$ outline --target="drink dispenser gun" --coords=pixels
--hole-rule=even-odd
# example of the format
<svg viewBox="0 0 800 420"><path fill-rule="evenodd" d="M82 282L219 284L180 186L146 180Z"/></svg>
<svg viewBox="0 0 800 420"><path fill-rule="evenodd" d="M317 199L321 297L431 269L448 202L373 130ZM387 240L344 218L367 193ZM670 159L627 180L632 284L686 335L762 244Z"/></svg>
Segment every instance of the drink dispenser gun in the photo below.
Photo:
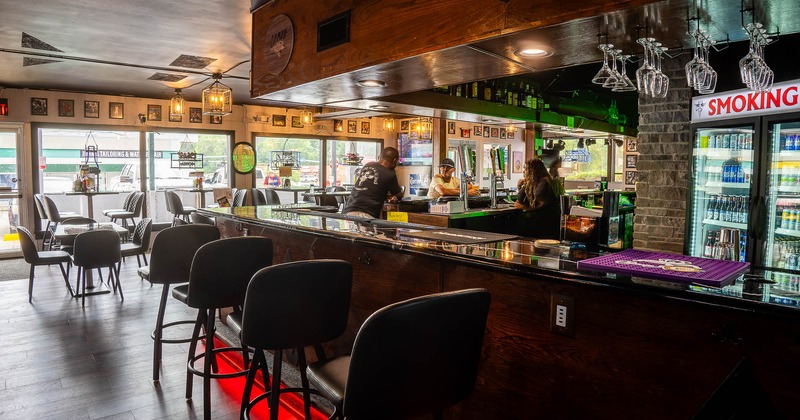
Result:
<svg viewBox="0 0 800 420"><path fill-rule="evenodd" d="M504 179L505 167L504 148L496 148L492 147L490 150L490 157L492 164L491 175L490 173L489 180L490 208L495 209L497 208L497 184L498 182L502 183Z"/></svg>
<svg viewBox="0 0 800 420"><path fill-rule="evenodd" d="M464 205L464 210L468 210L468 185L474 180L476 155L475 151L465 145L461 145L457 149L459 161L462 171L460 182L460 195Z"/></svg>

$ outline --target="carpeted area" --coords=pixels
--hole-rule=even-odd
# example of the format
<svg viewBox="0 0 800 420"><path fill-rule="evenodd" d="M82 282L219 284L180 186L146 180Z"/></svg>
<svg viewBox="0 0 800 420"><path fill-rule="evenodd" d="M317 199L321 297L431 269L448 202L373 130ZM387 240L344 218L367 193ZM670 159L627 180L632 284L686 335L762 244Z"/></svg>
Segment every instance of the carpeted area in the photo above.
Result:
<svg viewBox="0 0 800 420"><path fill-rule="evenodd" d="M0 260L0 281L28 279L29 275L30 265L22 258L15 258L11 259L4 259ZM36 269L46 270L48 267L41 267ZM58 269L57 264L54 268Z"/></svg>

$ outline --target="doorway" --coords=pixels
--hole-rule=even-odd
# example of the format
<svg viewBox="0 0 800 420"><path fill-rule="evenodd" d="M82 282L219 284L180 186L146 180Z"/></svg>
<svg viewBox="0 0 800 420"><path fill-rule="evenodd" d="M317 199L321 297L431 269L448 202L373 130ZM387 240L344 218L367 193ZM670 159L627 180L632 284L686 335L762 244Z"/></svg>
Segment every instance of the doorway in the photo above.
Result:
<svg viewBox="0 0 800 420"><path fill-rule="evenodd" d="M25 206L21 206L23 195L22 181L19 176L21 165L21 159L22 125L0 124L0 259L21 256L21 250L16 226L24 225L25 220L20 216L25 213Z"/></svg>

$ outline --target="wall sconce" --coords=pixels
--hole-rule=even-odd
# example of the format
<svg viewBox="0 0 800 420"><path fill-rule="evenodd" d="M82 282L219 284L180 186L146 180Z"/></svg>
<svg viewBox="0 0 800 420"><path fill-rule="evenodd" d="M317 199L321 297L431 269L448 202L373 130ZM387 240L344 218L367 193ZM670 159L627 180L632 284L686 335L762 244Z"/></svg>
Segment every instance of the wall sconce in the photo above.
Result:
<svg viewBox="0 0 800 420"><path fill-rule="evenodd" d="M395 126L395 124L394 119L390 118L385 118L383 122L384 124L384 129L388 131L394 130Z"/></svg>
<svg viewBox="0 0 800 420"><path fill-rule="evenodd" d="M203 115L224 116L232 113L232 92L231 88L221 83L222 73L215 73L211 76L215 81L209 86L202 91L202 105Z"/></svg>
<svg viewBox="0 0 800 420"><path fill-rule="evenodd" d="M312 112L308 110L305 109L300 112L300 118L303 125L311 125L314 121Z"/></svg>
<svg viewBox="0 0 800 420"><path fill-rule="evenodd" d="M183 115L185 109L184 105L185 103L184 99L181 94L181 89L177 88L175 90L175 94L170 101L170 108L169 112L171 117L176 118Z"/></svg>
<svg viewBox="0 0 800 420"><path fill-rule="evenodd" d="M517 130L516 126L513 124L509 124L506 128L506 130L507 134L511 134L513 137L513 135Z"/></svg>

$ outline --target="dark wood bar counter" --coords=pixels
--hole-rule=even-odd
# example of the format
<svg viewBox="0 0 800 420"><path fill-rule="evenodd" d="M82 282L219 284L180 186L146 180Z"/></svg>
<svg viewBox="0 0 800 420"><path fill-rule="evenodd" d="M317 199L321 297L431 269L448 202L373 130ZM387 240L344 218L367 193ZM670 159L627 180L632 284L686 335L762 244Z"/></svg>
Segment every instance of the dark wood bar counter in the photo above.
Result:
<svg viewBox="0 0 800 420"><path fill-rule="evenodd" d="M476 287L489 289L492 299L477 386L470 398L447 412L446 417L462 419L585 418L687 418L696 415L723 383L721 408L755 410L769 417L771 410L786 418L799 418L800 362L800 313L796 280L792 287L747 281L740 277L734 284L718 289L577 270L576 261L591 255L563 247L561 258L534 257L532 240L522 239L462 245L419 239L414 232L431 227L378 220L372 222L283 206L204 209L198 211L215 218L223 236L261 235L273 238L275 262L319 258L338 258L352 262L355 271L348 333L328 345L329 354L348 353L360 324L374 311L390 303L430 293ZM573 322L566 335L551 333L551 303L555 298L572 300Z"/></svg>

